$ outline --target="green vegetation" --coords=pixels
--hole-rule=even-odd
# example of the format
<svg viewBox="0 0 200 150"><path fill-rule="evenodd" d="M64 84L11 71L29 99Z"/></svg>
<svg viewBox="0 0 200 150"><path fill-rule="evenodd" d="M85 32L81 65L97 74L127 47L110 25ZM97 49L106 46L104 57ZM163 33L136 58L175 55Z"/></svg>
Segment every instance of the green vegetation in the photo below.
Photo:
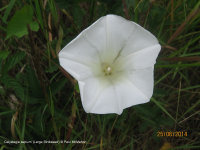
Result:
<svg viewBox="0 0 200 150"><path fill-rule="evenodd" d="M180 150L183 149L200 149L200 77L200 4L199 0L82 0L1 0L0 3L0 150L25 149L37 150L60 149L85 150L93 149L100 150L159 150L166 142L170 143L172 149ZM85 113L81 103L78 85L69 75L69 74L60 67L57 55L61 49L79 34L83 30L89 26L98 19L108 14L115 14L136 22L147 29L157 37L162 47L155 67L154 76L155 82L154 93L149 103L135 106L125 109L122 115L111 114L101 115ZM8 141L24 141L28 143L9 144ZM53 143L49 144L48 141L63 141L63 143ZM81 141L84 143L76 143L71 141ZM64 143L65 139L69 143Z"/></svg>

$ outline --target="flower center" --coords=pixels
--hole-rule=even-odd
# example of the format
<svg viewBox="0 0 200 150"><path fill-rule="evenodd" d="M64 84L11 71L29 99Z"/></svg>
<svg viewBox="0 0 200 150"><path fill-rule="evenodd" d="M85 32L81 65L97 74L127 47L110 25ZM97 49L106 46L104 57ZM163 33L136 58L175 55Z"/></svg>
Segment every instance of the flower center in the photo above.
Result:
<svg viewBox="0 0 200 150"><path fill-rule="evenodd" d="M107 76L107 75L111 75L112 74L112 70L113 70L110 64L108 63L102 63L102 69L103 73Z"/></svg>

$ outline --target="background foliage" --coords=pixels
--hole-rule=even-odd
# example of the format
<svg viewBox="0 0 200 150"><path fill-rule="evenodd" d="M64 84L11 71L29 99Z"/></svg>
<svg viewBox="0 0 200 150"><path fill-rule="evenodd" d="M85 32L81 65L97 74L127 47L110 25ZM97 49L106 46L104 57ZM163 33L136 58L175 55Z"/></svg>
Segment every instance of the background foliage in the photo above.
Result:
<svg viewBox="0 0 200 150"><path fill-rule="evenodd" d="M6 149L32 149L36 150L45 149L101 149L136 150L193 149L195 148L200 149L200 110L200 80L199 76L200 72L200 9L198 0L103 0L12 0L2 0L0 3L0 145L1 150ZM98 19L108 14L115 14L131 20L139 24L154 34L162 45L162 49L157 60L154 73L155 81L154 93L149 103L135 106L124 110L123 114L119 116L115 114L100 115L92 114L86 114L81 104L78 86L74 80L60 67L57 55L61 49L79 34L83 30L89 26ZM86 141L86 143L79 144L73 142L61 144L45 144L44 140L49 141ZM9 144L4 142L6 141L43 141L41 144L34 144L30 143L22 144ZM185 134L179 136L173 135L177 130ZM171 134L164 135L167 132Z"/></svg>

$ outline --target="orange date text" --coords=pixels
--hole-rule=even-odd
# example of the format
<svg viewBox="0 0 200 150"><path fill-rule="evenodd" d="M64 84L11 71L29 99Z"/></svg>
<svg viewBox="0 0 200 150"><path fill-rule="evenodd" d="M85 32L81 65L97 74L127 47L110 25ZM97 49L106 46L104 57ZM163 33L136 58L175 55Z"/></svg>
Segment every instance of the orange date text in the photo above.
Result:
<svg viewBox="0 0 200 150"><path fill-rule="evenodd" d="M175 131L176 132L168 131L158 131L157 133L157 137L165 137L163 136L170 137L184 137L182 136L187 137L187 132Z"/></svg>

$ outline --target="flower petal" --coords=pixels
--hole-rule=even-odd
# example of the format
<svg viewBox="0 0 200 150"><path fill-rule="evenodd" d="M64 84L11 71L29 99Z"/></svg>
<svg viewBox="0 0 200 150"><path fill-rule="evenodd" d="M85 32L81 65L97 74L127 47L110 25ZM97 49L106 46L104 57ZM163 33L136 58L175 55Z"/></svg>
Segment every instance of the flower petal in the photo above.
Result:
<svg viewBox="0 0 200 150"><path fill-rule="evenodd" d="M162 47L158 44L152 46L136 52L126 56L118 56L118 57L114 63L114 69L116 72L119 71L134 69L141 69L146 68L150 66L152 66L156 63L156 59L161 48Z"/></svg>
<svg viewBox="0 0 200 150"><path fill-rule="evenodd" d="M124 77L127 79L133 84L143 93L148 97L149 100L152 96L153 92L154 80L153 73L154 67L147 67L149 68L140 69L136 69L138 70L133 69L121 72L118 72L122 74L120 75Z"/></svg>
<svg viewBox="0 0 200 150"><path fill-rule="evenodd" d="M88 41L93 44L95 48L99 51L99 55L101 59L101 62L112 63L118 55L124 46L130 35L135 26L131 21L126 20L123 18L119 16L113 15L108 15L106 16L101 18L97 21L91 26L85 30L84 29L83 33Z"/></svg>
<svg viewBox="0 0 200 150"><path fill-rule="evenodd" d="M77 37L71 42L63 48L59 54L59 57L60 65L68 72L77 80L79 80L90 77L92 76L101 74L101 65L100 60L98 55L98 51L90 44L84 36L84 35L81 34Z"/></svg>
<svg viewBox="0 0 200 150"><path fill-rule="evenodd" d="M107 113L116 113L120 114L118 107L118 103L117 103L115 91L110 82L110 79L104 76L100 76L96 77L93 77L85 79L81 81L79 81L79 85L82 103L85 111L88 113L106 114Z"/></svg>
<svg viewBox="0 0 200 150"><path fill-rule="evenodd" d="M135 26L131 33L129 38L126 43L123 49L120 54L120 55L125 56L129 55L138 51L144 49L148 47L150 47L159 43L156 37L148 31L139 25L133 22L132 22L134 25Z"/></svg>
<svg viewBox="0 0 200 150"><path fill-rule="evenodd" d="M117 74L112 78L111 78L115 92L116 93L118 102L119 110L121 112L126 108L135 105L145 103L150 101L150 96L151 98L153 88L152 85L153 81L152 80L152 74L151 76L149 73L153 70L149 68L149 69L141 71L141 72L134 71L120 72ZM145 76L144 73L147 71L150 76L150 77ZM139 78L135 78L133 77L138 77L138 75L143 75L143 77ZM150 79L150 81L147 81L147 79ZM145 84L143 85L137 85L139 84ZM136 73L136 75L133 74ZM144 81L141 80L145 79L144 80Z"/></svg>
<svg viewBox="0 0 200 150"><path fill-rule="evenodd" d="M118 100L116 95L116 91L115 91L113 86L111 85L110 85L104 89L99 97L96 102L91 111L90 111L91 113L102 114L115 113L120 115L123 112L119 110Z"/></svg>
<svg viewBox="0 0 200 150"><path fill-rule="evenodd" d="M92 113L101 114L114 113L121 114L125 108L135 105L144 103L149 102L153 92L153 67L149 67L144 69L138 70L129 70L121 72L119 72L116 74L111 76L110 79L107 77L103 76L87 78L82 81L79 81L79 85L81 96L82 102L84 109L87 113Z"/></svg>

